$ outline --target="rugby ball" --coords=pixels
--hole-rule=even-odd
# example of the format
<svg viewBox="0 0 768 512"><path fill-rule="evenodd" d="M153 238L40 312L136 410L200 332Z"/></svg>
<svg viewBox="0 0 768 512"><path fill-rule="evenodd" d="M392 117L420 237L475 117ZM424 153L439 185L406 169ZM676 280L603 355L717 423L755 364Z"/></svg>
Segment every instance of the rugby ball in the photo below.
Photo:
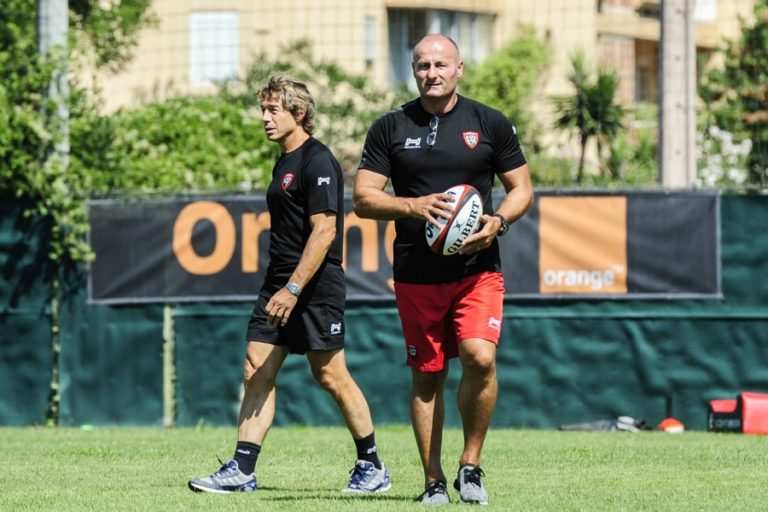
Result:
<svg viewBox="0 0 768 512"><path fill-rule="evenodd" d="M425 229L426 241L432 251L437 254L447 256L457 254L464 240L479 229L483 206L481 197L478 191L470 185L463 184L449 188L445 193L454 196L454 208L451 217L447 219L441 217L437 218L441 225L439 228L431 223L426 221Z"/></svg>

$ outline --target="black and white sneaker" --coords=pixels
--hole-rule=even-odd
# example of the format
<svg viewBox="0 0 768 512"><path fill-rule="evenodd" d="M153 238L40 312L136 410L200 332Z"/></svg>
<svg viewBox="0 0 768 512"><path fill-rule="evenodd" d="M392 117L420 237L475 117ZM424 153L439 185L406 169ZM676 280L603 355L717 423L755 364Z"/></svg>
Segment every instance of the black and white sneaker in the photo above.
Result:
<svg viewBox="0 0 768 512"><path fill-rule="evenodd" d="M461 502L485 505L489 503L487 494L481 479L486 475L479 466L468 464L460 467L457 478L454 483L454 487L459 493Z"/></svg>
<svg viewBox="0 0 768 512"><path fill-rule="evenodd" d="M382 469L377 469L372 462L362 460L358 460L353 468L350 472L351 477L346 488L342 489L341 493L376 493L386 491L391 488L390 476L386 468L382 463Z"/></svg>
<svg viewBox="0 0 768 512"><path fill-rule="evenodd" d="M447 490L446 483L441 481L434 481L429 483L426 490L415 500L423 505L430 506L440 506L450 504L450 499Z"/></svg>

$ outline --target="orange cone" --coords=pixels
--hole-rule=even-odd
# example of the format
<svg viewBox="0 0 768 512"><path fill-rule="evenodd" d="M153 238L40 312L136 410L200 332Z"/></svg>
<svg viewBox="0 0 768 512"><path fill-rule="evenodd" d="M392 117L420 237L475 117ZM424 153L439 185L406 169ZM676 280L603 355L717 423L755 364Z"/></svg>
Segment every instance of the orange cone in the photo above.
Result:
<svg viewBox="0 0 768 512"><path fill-rule="evenodd" d="M685 428L683 423L676 419L672 417L667 417L658 425L658 429L666 432L673 433L680 433L684 432Z"/></svg>

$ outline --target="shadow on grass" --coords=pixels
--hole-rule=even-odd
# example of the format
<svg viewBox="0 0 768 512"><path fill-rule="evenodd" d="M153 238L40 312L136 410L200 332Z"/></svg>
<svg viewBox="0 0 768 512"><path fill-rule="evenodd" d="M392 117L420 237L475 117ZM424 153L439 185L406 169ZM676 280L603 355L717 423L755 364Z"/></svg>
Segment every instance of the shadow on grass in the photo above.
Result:
<svg viewBox="0 0 768 512"><path fill-rule="evenodd" d="M328 500L348 502L361 501L387 501L412 502L413 498L405 496L391 495L385 492L381 493L367 494L343 494L338 491L334 491L313 489L295 489L287 490L274 487L259 487L255 492L263 501L283 502L307 500Z"/></svg>

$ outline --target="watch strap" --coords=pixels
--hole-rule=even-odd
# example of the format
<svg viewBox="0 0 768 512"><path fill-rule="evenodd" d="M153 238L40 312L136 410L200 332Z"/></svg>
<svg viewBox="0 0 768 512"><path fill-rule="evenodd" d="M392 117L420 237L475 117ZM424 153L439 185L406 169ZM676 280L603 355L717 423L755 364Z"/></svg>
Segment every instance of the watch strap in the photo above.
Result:
<svg viewBox="0 0 768 512"><path fill-rule="evenodd" d="M497 236L502 236L506 234L509 228L509 223L504 216L498 213L497 213L493 215L495 216L494 217L498 218L501 224L501 226L498 232L497 231Z"/></svg>

